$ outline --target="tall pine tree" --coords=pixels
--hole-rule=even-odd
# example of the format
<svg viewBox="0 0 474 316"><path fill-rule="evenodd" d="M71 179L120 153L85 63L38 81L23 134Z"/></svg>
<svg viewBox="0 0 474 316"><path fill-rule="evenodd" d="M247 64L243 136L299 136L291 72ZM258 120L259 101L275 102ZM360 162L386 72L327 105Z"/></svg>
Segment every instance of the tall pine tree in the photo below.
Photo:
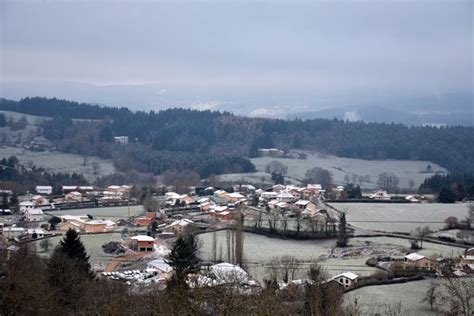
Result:
<svg viewBox="0 0 474 316"><path fill-rule="evenodd" d="M170 266L174 268L175 274L175 279L176 283L181 285L185 284L186 278L188 274L197 272L199 267L199 259L197 256L198 247L196 238L193 234L189 233L190 234L181 234L177 239L169 255L165 260Z"/></svg>
<svg viewBox="0 0 474 316"><path fill-rule="evenodd" d="M74 229L69 229L63 239L56 248L50 260L49 268L50 274L53 278L53 281L55 275L71 272L83 278L91 279L95 276L91 270L91 266L89 262L89 257L82 242L78 233Z"/></svg>

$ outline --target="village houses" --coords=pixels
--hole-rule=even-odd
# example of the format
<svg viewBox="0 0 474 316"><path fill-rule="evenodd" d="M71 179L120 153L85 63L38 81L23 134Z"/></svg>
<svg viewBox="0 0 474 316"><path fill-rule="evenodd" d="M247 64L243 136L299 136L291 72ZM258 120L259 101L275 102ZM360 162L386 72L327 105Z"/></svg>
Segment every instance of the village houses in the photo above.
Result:
<svg viewBox="0 0 474 316"><path fill-rule="evenodd" d="M411 268L427 270L434 270L436 267L436 263L435 261L424 256L416 253L412 253L407 255L404 257L406 267Z"/></svg>

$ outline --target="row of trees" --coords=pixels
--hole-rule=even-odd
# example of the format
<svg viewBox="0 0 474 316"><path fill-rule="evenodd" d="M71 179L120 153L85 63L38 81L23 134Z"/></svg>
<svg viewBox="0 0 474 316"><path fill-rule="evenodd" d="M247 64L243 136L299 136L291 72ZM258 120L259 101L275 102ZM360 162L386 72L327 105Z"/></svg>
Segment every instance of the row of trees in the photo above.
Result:
<svg viewBox="0 0 474 316"><path fill-rule="evenodd" d="M421 185L419 189L420 193L438 193L438 201L442 203L453 203L462 200L466 198L470 199L474 198L474 173L465 173L461 174L457 173L453 173L449 174L436 174L426 179Z"/></svg>

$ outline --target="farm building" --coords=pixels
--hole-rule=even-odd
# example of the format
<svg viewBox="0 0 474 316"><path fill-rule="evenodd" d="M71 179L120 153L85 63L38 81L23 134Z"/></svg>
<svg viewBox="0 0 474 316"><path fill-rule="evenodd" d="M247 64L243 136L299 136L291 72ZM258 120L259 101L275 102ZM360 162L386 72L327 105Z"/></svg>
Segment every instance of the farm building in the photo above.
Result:
<svg viewBox="0 0 474 316"><path fill-rule="evenodd" d="M333 280L344 286L345 289L354 287L357 283L358 275L354 273L350 272L346 272L333 277L332 280Z"/></svg>
<svg viewBox="0 0 474 316"><path fill-rule="evenodd" d="M410 254L405 256L405 265L408 267L412 268L430 270L434 269L436 266L436 262L422 255L420 255L416 253L412 253Z"/></svg>
<svg viewBox="0 0 474 316"><path fill-rule="evenodd" d="M188 219L181 219L183 220L179 220L175 221L163 229L163 232L173 233L176 235L178 235L184 232L189 226L193 224L193 221L192 221Z"/></svg>
<svg viewBox="0 0 474 316"><path fill-rule="evenodd" d="M130 238L132 242L132 249L136 251L144 252L148 252L153 251L154 245L154 238L149 236L143 235L139 235Z"/></svg>
<svg viewBox="0 0 474 316"><path fill-rule="evenodd" d="M26 210L35 208L36 207L35 203L34 203L30 201L24 201L19 203L19 207L21 212L24 213Z"/></svg>
<svg viewBox="0 0 474 316"><path fill-rule="evenodd" d="M465 266L474 265L474 248L469 248L471 249L466 249L464 255L462 256L461 257L459 265L463 269Z"/></svg>
<svg viewBox="0 0 474 316"><path fill-rule="evenodd" d="M38 194L42 194L51 195L53 191L53 190L52 186L36 186L35 190Z"/></svg>
<svg viewBox="0 0 474 316"><path fill-rule="evenodd" d="M29 222L40 222L44 220L44 214L42 210L38 208L33 208L31 209L27 209L24 214L25 214L25 220Z"/></svg>
<svg viewBox="0 0 474 316"><path fill-rule="evenodd" d="M7 238L17 238L25 234L26 233L26 229L22 227L7 227L2 229L1 234Z"/></svg>

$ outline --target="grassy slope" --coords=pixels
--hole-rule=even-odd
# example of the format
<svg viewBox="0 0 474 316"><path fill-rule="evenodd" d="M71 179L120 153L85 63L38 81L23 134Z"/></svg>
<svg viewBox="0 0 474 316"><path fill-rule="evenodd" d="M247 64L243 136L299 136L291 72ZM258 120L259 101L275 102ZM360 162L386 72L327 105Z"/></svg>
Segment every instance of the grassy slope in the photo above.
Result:
<svg viewBox="0 0 474 316"><path fill-rule="evenodd" d="M432 165L433 171L441 171L446 172L446 169L431 162L425 161L391 160L367 160L337 157L332 155L324 155L317 153L307 152L307 159L297 159L281 158L263 157L251 159L252 162L256 167L258 171L264 171L266 164L273 160L277 160L288 166L288 176L297 179L303 179L307 170L316 167L320 167L330 171L333 175L334 182L337 184L344 184L344 175L348 174L352 178L352 174L363 175L369 175L371 179L371 183L363 183L362 187L369 189L376 188L376 184L379 174L386 172L393 172L399 177L400 181L399 187L408 188L410 179L415 180L415 187L417 187L422 183L424 179L432 175L428 173L422 173L428 164Z"/></svg>
<svg viewBox="0 0 474 316"><path fill-rule="evenodd" d="M87 165L83 167L84 157L80 155L57 152L38 152L12 147L0 147L0 158L15 156L19 159L20 163L26 165L31 164L45 169L52 172L81 173L90 181L95 180L98 176L102 176L112 174L115 170L112 160L109 160L96 157L87 157ZM94 175L94 171L91 164L95 162L99 163L100 168L97 175Z"/></svg>

